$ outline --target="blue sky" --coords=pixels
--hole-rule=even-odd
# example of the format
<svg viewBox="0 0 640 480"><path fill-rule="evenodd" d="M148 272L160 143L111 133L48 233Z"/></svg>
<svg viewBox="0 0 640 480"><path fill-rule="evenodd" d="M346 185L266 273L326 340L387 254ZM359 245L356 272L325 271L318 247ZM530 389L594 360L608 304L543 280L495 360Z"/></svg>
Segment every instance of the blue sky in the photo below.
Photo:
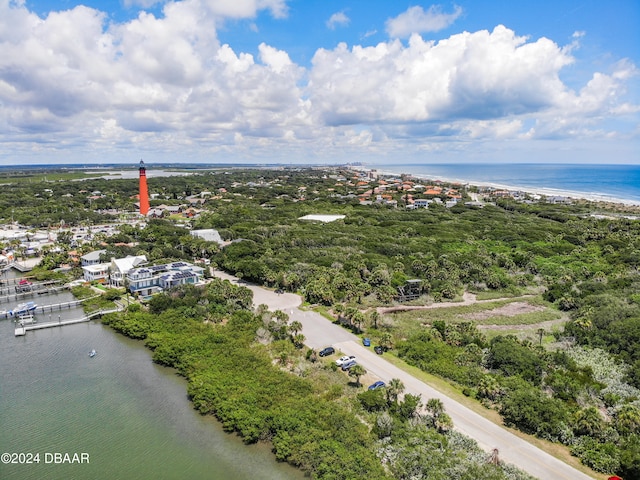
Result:
<svg viewBox="0 0 640 480"><path fill-rule="evenodd" d="M495 162L640 163L640 4L637 0L585 1L464 1L441 3L376 0L345 1L285 0L77 1L0 0L0 165L59 163L163 162L252 163L446 163Z"/></svg>

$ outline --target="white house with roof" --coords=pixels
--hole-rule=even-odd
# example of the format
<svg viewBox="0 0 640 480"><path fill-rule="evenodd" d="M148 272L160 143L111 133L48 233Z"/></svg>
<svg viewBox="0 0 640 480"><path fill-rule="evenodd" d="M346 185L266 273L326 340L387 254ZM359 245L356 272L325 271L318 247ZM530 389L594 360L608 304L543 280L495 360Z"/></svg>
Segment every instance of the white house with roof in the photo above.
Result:
<svg viewBox="0 0 640 480"><path fill-rule="evenodd" d="M180 261L167 264L131 269L126 276L129 289L131 293L143 296L149 296L163 291L163 290L184 284L196 284L201 283L204 276L204 269L187 262Z"/></svg>
<svg viewBox="0 0 640 480"><path fill-rule="evenodd" d="M100 263L96 264L93 264L82 266L83 274L83 278L85 282L102 281L108 279L109 275L109 263Z"/></svg>
<svg viewBox="0 0 640 480"><path fill-rule="evenodd" d="M109 269L110 273L109 281L111 286L118 287L124 286L124 281L128 272L147 263L147 259L145 255L139 255L135 256L129 256L117 259L116 258L112 258Z"/></svg>
<svg viewBox="0 0 640 480"><path fill-rule="evenodd" d="M110 262L100 262L100 257L106 253L106 250L98 250L85 255L81 257L83 274L83 278L85 282L91 282L98 281L103 282L108 281L110 285L119 287L124 285L124 277L128 271L135 267L143 265L148 262L145 255L131 256L119 259L112 258Z"/></svg>
<svg viewBox="0 0 640 480"><path fill-rule="evenodd" d="M106 250L96 250L86 254L81 257L81 265L82 267L99 264L101 261L100 257L105 254L106 254Z"/></svg>
<svg viewBox="0 0 640 480"><path fill-rule="evenodd" d="M220 235L218 231L214 229L200 229L196 230L191 230L191 235L202 239L206 241L216 242L220 245L224 245L224 242Z"/></svg>
<svg viewBox="0 0 640 480"><path fill-rule="evenodd" d="M416 199L413 204L415 207L416 208L428 208L429 204L433 202L429 199Z"/></svg>

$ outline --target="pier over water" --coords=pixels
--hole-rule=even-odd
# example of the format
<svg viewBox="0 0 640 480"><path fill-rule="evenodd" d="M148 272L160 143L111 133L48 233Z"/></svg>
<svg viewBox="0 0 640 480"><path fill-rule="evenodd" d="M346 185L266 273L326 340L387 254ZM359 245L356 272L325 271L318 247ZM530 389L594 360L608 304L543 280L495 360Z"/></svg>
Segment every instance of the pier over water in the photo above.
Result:
<svg viewBox="0 0 640 480"><path fill-rule="evenodd" d="M62 320L60 316L57 322L53 322L37 323L34 321L32 316L17 322L15 330L15 336L24 336L27 331L48 328L64 326L87 322L95 318L97 318L107 314L117 312L123 309L123 305L119 305L117 308L106 310L98 310L80 318L67 320Z"/></svg>

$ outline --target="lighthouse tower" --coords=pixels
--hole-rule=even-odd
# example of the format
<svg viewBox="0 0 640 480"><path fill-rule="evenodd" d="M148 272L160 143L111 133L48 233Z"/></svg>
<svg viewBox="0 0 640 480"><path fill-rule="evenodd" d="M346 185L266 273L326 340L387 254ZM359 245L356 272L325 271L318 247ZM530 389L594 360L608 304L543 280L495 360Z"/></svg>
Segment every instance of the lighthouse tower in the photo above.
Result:
<svg viewBox="0 0 640 480"><path fill-rule="evenodd" d="M146 173L146 169L143 161L141 159L139 167L139 197L140 215L146 216L150 208L149 203L147 182Z"/></svg>

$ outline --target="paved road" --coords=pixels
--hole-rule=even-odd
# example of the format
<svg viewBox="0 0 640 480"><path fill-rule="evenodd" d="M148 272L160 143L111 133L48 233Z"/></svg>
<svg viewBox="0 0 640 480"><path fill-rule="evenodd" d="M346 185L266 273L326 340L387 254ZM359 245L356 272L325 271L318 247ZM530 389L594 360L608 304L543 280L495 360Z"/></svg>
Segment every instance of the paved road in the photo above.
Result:
<svg viewBox="0 0 640 480"><path fill-rule="evenodd" d="M347 355L355 355L359 363L371 374L386 382L393 378L399 378L405 386L405 393L420 394L424 402L430 398L439 398L453 421L457 431L476 440L482 449L488 452L497 447L500 459L517 467L542 480L588 480L593 478L568 465L474 412L385 360L383 356L376 355L372 350L361 345L360 339L346 330L334 324L315 312L303 311L297 308L301 303L300 296L288 293L279 294L255 285L240 283L254 291L254 305L266 304L271 311L281 310L288 314L291 320L296 320L302 323L307 346L317 349L330 345ZM216 276L237 283L237 279L223 272L215 271Z"/></svg>

